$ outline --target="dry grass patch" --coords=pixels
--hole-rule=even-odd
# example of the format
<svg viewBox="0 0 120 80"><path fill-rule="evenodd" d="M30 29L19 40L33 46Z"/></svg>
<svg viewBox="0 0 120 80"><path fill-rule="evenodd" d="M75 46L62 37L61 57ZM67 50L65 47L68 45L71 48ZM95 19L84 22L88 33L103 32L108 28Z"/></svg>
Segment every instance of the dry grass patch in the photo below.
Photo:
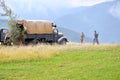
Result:
<svg viewBox="0 0 120 80"><path fill-rule="evenodd" d="M44 45L28 46L0 46L0 61L3 62L23 60L33 60L42 59L46 59L50 58L55 55L59 55L61 52L66 51L80 50L81 51L97 51L95 50L100 51L106 51L110 50L114 47L116 47L117 50L120 50L120 45L118 44L103 44L99 45L85 44L81 44L83 45L76 43L69 43L66 45ZM113 51L115 50L114 48Z"/></svg>

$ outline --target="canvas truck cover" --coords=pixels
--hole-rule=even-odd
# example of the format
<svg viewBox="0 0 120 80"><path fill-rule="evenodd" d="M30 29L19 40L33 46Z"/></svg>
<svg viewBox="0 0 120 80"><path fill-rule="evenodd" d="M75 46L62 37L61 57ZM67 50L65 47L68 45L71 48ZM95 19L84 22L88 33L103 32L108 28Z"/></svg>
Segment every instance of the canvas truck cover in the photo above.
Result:
<svg viewBox="0 0 120 80"><path fill-rule="evenodd" d="M26 29L27 34L52 34L53 33L53 29L52 24L50 21L44 20L18 20L17 23L19 24L23 24L25 31Z"/></svg>

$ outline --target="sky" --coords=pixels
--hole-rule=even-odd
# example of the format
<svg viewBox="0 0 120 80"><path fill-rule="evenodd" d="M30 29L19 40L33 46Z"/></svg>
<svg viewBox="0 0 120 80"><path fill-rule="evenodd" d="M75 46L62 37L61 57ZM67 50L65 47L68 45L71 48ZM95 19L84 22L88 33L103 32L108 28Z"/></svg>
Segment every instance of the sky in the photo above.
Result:
<svg viewBox="0 0 120 80"><path fill-rule="evenodd" d="M30 9L32 6L32 5L36 4L34 5L45 5L52 8L67 7L72 7L87 6L91 6L99 3L109 1L113 1L111 0L4 0L12 6L13 5L15 5L22 8L24 6L25 6Z"/></svg>
<svg viewBox="0 0 120 80"><path fill-rule="evenodd" d="M61 12L65 14L67 14L67 12L70 8L74 8L82 6L91 6L104 2L111 1L113 0L5 0L5 1L10 8L13 8L11 9L15 12L13 13L16 13L19 17L24 18L24 17L29 18L27 17L28 13L31 13L28 15L34 15L34 14L30 12L34 12L34 11L41 14L41 17L43 17L45 13L46 18L50 16L49 15L48 13L50 13L56 16L56 17L60 17L59 13ZM26 16L24 16L25 14Z"/></svg>
<svg viewBox="0 0 120 80"><path fill-rule="evenodd" d="M8 4L13 8L17 7L18 8L23 9L27 9L29 11L33 8L31 7L36 5L39 6L39 7L41 10L45 8L43 7L48 7L54 10L54 9L57 10L55 9L68 8L72 8L82 6L91 6L99 3L109 1L113 1L111 0L5 0L7 3Z"/></svg>

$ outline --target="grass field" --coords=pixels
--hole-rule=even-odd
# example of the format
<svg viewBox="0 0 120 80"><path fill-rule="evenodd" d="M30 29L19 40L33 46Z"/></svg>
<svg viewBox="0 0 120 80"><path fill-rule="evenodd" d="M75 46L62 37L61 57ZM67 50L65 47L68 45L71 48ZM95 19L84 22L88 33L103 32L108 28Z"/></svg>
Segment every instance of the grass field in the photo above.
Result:
<svg viewBox="0 0 120 80"><path fill-rule="evenodd" d="M13 47L0 46L0 80L120 80L120 45L118 44L106 44L96 45L86 44L82 45L78 44L73 44L71 43L63 46L57 45L52 46L48 45L26 46L11 46Z"/></svg>

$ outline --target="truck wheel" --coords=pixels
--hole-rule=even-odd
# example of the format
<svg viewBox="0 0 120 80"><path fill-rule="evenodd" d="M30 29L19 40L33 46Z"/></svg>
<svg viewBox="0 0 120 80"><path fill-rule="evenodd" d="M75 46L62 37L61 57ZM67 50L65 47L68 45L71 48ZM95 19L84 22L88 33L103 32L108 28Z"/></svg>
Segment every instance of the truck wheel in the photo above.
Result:
<svg viewBox="0 0 120 80"><path fill-rule="evenodd" d="M64 45L68 42L66 40L62 40L60 44L63 45Z"/></svg>
<svg viewBox="0 0 120 80"><path fill-rule="evenodd" d="M40 42L36 39L32 40L29 40L25 41L25 45L35 45L39 43Z"/></svg>
<svg viewBox="0 0 120 80"><path fill-rule="evenodd" d="M39 43L40 42L36 39L35 38L32 42L33 45L35 45Z"/></svg>

